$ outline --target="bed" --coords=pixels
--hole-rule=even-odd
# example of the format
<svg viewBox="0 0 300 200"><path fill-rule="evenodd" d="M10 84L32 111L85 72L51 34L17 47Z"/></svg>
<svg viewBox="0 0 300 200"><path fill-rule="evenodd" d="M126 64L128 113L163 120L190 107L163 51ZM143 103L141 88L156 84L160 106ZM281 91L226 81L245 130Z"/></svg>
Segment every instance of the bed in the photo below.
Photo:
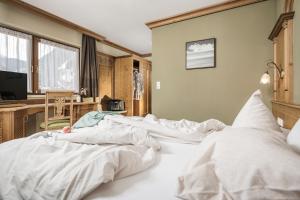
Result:
<svg viewBox="0 0 300 200"><path fill-rule="evenodd" d="M293 143L287 144L287 135L282 132L270 110L262 103L260 91L256 91L251 96L239 113L231 126L227 126L220 121L212 119L199 123L186 120L175 121L157 118L153 115L149 115L144 118L130 118L122 116L107 115L94 126L75 130L70 134L52 133L42 132L31 137L0 144L0 199L92 199L109 200L162 199L166 200L181 199L193 200L238 199L249 200L270 199L300 199L300 155L294 147L300 147L299 128L293 128L288 136L296 134L299 139L290 139Z"/></svg>
<svg viewBox="0 0 300 200"><path fill-rule="evenodd" d="M164 200L181 199L211 200L218 199L230 200L233 199L257 200L264 199L300 199L300 175L299 171L300 163L300 156L286 141L290 130L278 126L273 116L266 106L262 103L260 91L256 91L249 99L238 115L232 126L228 126L207 136L201 144L196 145L172 143L165 141L160 141L162 145L162 151L160 155L160 162L149 170L141 173L137 175L106 184L99 188L89 195L86 199L122 200L125 199L166 199ZM299 112L289 112L293 119L297 118ZM275 117L279 113L278 108Z"/></svg>
<svg viewBox="0 0 300 200"><path fill-rule="evenodd" d="M163 174L171 172L165 182L171 185L176 185L176 175L187 159L193 148L212 132L223 129L226 125L217 120L212 119L199 123L186 120L175 121L157 118L153 115L149 115L144 118L136 117L125 117L121 115L104 115L95 112L86 115L76 124L70 134L64 134L59 131L47 131L38 133L29 137L7 142L0 145L0 199L82 199L96 189L100 189L109 182L120 183L124 180L128 181L142 178L145 184L152 178L149 173L146 179L147 172L156 174L156 178L161 179ZM164 195L174 198L175 187L170 186L169 191L165 193L156 193L156 195ZM176 165L177 159L183 159L173 171L167 168ZM136 184L126 184L129 189ZM86 128L84 124L90 124ZM82 128L77 128L78 124ZM163 140L169 142L161 142Z"/></svg>

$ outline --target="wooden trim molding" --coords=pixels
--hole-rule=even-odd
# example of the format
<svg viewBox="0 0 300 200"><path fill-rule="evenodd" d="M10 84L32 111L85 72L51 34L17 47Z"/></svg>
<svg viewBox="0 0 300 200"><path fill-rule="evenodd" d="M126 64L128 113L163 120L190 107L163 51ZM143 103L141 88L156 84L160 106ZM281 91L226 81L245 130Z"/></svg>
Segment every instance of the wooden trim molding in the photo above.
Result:
<svg viewBox="0 0 300 200"><path fill-rule="evenodd" d="M103 36L88 29L71 22L60 17L50 13L44 10L27 3L20 0L7 0L5 1L21 8L28 10L28 11L41 16L49 19L55 22L75 30L84 34L88 35L105 44L112 47L128 53L131 54L136 54L140 56L141 54L138 53L122 46L114 43L108 40Z"/></svg>
<svg viewBox="0 0 300 200"><path fill-rule="evenodd" d="M100 40L100 41L105 39L105 37L92 31L85 28L69 21L50 13L46 11L36 7L28 3L24 2L20 0L8 0L10 1L5 1L11 3L17 6L28 10L34 13L47 18L60 24L78 31L95 38L95 39Z"/></svg>
<svg viewBox="0 0 300 200"><path fill-rule="evenodd" d="M110 41L105 39L106 40L100 41L100 42L107 45L120 50L126 52L130 54L135 54L139 56L142 54L139 53L134 51L120 45L114 43Z"/></svg>
<svg viewBox="0 0 300 200"><path fill-rule="evenodd" d="M147 57L151 57L152 55L152 53L147 53L149 54L143 54L140 56L144 58Z"/></svg>
<svg viewBox="0 0 300 200"><path fill-rule="evenodd" d="M147 26L151 29L182 21L187 20L198 17L224 11L227 10L237 8L239 7L248 5L261 2L267 0L233 0L219 4L217 4L207 7L198 9L188 12L165 18L153 21L146 23Z"/></svg>
<svg viewBox="0 0 300 200"><path fill-rule="evenodd" d="M282 29L284 24L287 20L293 19L294 17L295 12L287 12L289 13L285 13L281 14L276 23L271 33L268 38L268 39L273 41L278 35Z"/></svg>

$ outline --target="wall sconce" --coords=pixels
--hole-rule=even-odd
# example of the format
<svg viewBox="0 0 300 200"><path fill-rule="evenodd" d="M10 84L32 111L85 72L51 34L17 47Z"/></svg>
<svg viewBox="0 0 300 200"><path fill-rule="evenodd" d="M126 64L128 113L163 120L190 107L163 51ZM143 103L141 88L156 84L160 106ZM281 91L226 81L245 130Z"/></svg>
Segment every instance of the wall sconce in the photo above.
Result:
<svg viewBox="0 0 300 200"><path fill-rule="evenodd" d="M273 67L274 68L275 68L278 73L280 78L283 79L284 75L284 70L274 62L271 62L267 63L267 70L262 76L260 80L260 83L263 84L269 84L271 79L270 76L269 71L268 73L269 68Z"/></svg>

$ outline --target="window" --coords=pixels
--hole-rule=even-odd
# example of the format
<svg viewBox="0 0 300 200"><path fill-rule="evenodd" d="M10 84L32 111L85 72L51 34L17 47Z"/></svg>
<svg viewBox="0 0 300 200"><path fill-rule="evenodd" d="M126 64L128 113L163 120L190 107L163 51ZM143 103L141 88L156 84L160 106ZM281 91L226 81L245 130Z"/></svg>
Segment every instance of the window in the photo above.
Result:
<svg viewBox="0 0 300 200"><path fill-rule="evenodd" d="M48 40L32 35L13 30L0 26L0 70L5 71L18 72L27 74L27 93L43 93L47 90L71 90L75 92L79 92L79 48L78 48Z"/></svg>
<svg viewBox="0 0 300 200"><path fill-rule="evenodd" d="M38 44L38 58L39 66L38 71L39 89L42 93L46 90L57 90L61 89L68 90L72 90L79 93L79 49L68 46L47 40L41 39Z"/></svg>
<svg viewBox="0 0 300 200"><path fill-rule="evenodd" d="M32 77L31 73L32 59L32 36L27 34L0 27L0 70L5 71L18 72L27 74L27 91L32 92Z"/></svg>

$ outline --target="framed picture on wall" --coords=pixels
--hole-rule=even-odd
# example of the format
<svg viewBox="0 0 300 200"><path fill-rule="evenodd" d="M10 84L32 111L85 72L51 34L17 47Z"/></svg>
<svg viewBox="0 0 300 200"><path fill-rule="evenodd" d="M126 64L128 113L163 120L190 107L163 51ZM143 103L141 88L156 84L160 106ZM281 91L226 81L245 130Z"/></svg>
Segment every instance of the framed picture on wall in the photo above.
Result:
<svg viewBox="0 0 300 200"><path fill-rule="evenodd" d="M209 38L211 39L206 39L202 40L187 42L186 45L186 69L191 69L208 68L212 68L216 67L216 38Z"/></svg>

